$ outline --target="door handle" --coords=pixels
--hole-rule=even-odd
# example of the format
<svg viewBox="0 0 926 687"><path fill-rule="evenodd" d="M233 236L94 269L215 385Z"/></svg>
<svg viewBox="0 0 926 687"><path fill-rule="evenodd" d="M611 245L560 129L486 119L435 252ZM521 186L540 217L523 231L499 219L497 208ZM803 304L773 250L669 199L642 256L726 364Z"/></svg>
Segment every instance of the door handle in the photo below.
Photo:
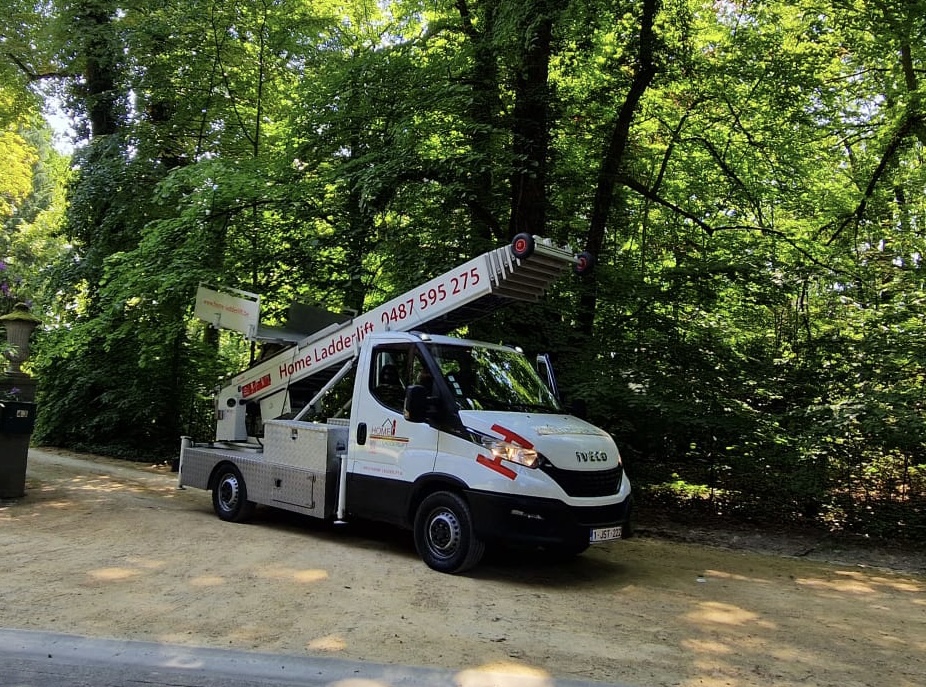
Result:
<svg viewBox="0 0 926 687"><path fill-rule="evenodd" d="M364 445L366 441L367 437L367 427L366 423L360 422L357 427L357 445Z"/></svg>

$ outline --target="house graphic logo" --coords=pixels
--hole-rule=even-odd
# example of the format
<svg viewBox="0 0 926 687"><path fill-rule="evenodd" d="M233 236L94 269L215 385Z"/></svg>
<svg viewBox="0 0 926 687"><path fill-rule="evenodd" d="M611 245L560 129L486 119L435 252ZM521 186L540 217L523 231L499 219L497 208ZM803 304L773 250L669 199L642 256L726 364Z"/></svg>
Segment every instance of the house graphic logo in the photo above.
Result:
<svg viewBox="0 0 926 687"><path fill-rule="evenodd" d="M370 434L372 439L387 441L391 441L407 443L409 441L408 437L401 437L396 435L397 427L397 419L386 418L380 425L372 427Z"/></svg>

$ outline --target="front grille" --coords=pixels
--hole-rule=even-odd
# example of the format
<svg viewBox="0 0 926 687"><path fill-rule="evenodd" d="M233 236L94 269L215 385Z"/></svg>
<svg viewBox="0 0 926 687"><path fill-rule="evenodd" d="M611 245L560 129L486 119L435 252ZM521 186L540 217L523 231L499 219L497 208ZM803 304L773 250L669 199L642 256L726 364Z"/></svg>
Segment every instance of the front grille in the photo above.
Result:
<svg viewBox="0 0 926 687"><path fill-rule="evenodd" d="M566 470L558 468L545 461L540 469L547 474L571 497L593 497L612 496L618 492L622 478L622 466L607 470L593 471L586 471Z"/></svg>

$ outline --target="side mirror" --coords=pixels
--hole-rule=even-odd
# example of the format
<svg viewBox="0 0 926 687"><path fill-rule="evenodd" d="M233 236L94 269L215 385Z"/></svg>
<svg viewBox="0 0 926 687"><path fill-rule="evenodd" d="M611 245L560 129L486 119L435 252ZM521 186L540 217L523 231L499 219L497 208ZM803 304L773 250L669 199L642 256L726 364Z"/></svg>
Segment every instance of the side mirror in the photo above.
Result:
<svg viewBox="0 0 926 687"><path fill-rule="evenodd" d="M424 386L418 385L409 385L406 390L404 409L404 418L410 422L419 423L427 421L428 407L428 397L427 390Z"/></svg>

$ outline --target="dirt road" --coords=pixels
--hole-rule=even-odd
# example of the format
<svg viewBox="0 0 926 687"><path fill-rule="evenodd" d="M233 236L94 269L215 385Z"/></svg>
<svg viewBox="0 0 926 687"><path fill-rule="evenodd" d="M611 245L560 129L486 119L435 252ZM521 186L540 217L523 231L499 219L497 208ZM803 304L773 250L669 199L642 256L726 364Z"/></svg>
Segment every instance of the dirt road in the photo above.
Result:
<svg viewBox="0 0 926 687"><path fill-rule="evenodd" d="M836 563L673 541L644 536L594 549L573 562L556 564L522 554L491 556L468 577L439 575L419 562L408 534L371 527L336 527L261 509L254 524L233 526L215 518L207 492L175 489L176 477L165 468L31 449L25 498L0 502L0 626L294 654L309 654L465 670L479 667L524 674L572 677L645 686L861 686L922 687L926 682L926 569L887 570L832 551L844 561Z"/></svg>

